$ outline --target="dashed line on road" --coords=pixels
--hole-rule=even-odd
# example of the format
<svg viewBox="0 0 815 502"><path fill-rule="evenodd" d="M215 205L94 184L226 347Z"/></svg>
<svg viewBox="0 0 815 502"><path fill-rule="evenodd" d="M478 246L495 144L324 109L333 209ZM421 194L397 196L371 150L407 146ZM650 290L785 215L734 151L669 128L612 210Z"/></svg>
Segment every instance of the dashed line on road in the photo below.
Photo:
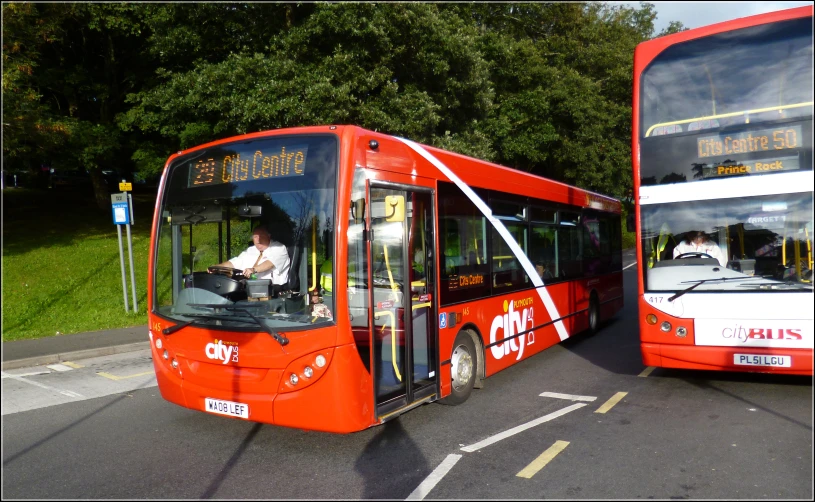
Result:
<svg viewBox="0 0 815 502"><path fill-rule="evenodd" d="M607 401L599 408L594 413L603 413L603 414L607 412L615 405L627 395L627 392L618 392Z"/></svg>
<svg viewBox="0 0 815 502"><path fill-rule="evenodd" d="M567 441L558 440L538 457L522 470L516 474L517 477L521 477L529 479L531 478L551 461L558 454L566 448L570 443Z"/></svg>
<svg viewBox="0 0 815 502"><path fill-rule="evenodd" d="M591 402L596 400L596 396L585 396L564 394L551 392L543 392L538 396L545 397L549 397L568 400L575 401L587 401Z"/></svg>
<svg viewBox="0 0 815 502"><path fill-rule="evenodd" d="M154 371L145 372L131 375L123 376L119 376L104 372L97 372L96 374L103 377L116 381L126 379L154 374Z"/></svg>
<svg viewBox="0 0 815 502"><path fill-rule="evenodd" d="M473 452L524 431L528 429L578 409L587 405L584 403L577 403L544 416L495 435L489 437L481 441L468 446L461 447L461 450L467 452Z"/></svg>
<svg viewBox="0 0 815 502"><path fill-rule="evenodd" d="M3 378L9 378L51 391L70 397L77 398L83 398L83 395L72 391L63 390L59 389L37 382L29 380L21 376L8 374L3 371Z"/></svg>
<svg viewBox="0 0 815 502"><path fill-rule="evenodd" d="M406 500L423 500L436 485L454 466L460 459L463 456L459 454L449 454L441 464L409 495Z"/></svg>
<svg viewBox="0 0 815 502"><path fill-rule="evenodd" d="M655 368L656 367L650 366L648 367L647 367L637 376L640 377L648 377Z"/></svg>

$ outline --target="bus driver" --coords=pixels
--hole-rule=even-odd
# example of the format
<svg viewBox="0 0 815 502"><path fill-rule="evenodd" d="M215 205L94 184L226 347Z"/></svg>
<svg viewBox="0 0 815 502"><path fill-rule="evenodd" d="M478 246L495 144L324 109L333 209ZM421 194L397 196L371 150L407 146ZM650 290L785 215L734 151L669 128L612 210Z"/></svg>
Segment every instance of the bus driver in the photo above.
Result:
<svg viewBox="0 0 815 502"><path fill-rule="evenodd" d="M684 239L674 248L673 253L674 260L678 256L684 253L704 253L718 260L722 266L726 266L726 260L722 252L717 243L709 239L706 233L702 231L691 231L686 234Z"/></svg>
<svg viewBox="0 0 815 502"><path fill-rule="evenodd" d="M252 235L253 245L250 246L238 256L216 266L239 269L243 271L244 277L248 278L255 274L258 279L271 279L271 285L281 285L287 283L290 260L286 247L281 243L272 240L266 226L262 225L255 228Z"/></svg>

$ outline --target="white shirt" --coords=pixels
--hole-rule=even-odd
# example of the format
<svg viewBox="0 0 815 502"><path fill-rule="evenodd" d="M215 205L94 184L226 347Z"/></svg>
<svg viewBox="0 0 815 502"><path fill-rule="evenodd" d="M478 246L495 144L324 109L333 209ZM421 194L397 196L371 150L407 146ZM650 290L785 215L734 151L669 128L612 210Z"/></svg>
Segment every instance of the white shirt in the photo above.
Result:
<svg viewBox="0 0 815 502"><path fill-rule="evenodd" d="M688 243L683 240L674 248L673 253L674 258L684 253L695 252L705 253L718 260L722 266L726 266L726 260L717 244L711 240L707 240L697 247L694 242Z"/></svg>
<svg viewBox="0 0 815 502"><path fill-rule="evenodd" d="M258 249L253 245L236 257L229 260L235 268L242 270L255 267L266 261L270 262L275 266L271 270L257 273L257 279L271 279L271 283L277 285L281 285L286 283L291 262L285 246L278 242L272 241L268 247L262 252L262 258L258 260L260 253Z"/></svg>

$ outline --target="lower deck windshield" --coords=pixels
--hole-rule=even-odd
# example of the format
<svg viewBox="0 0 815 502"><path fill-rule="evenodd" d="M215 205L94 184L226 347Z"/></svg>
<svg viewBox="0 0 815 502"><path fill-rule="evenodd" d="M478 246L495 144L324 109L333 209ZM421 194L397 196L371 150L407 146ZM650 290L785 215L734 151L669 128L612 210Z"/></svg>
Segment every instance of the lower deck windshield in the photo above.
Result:
<svg viewBox="0 0 815 502"><path fill-rule="evenodd" d="M195 152L176 161L168 167L156 235L153 311L181 323L190 322L210 328L220 326L231 330L262 331L316 327L333 321L333 287L334 228L338 147L334 136L291 136L256 139Z"/></svg>
<svg viewBox="0 0 815 502"><path fill-rule="evenodd" d="M813 197L811 192L647 205L641 206L643 272L646 291L683 291L694 285L693 291L812 291L813 245Z"/></svg>

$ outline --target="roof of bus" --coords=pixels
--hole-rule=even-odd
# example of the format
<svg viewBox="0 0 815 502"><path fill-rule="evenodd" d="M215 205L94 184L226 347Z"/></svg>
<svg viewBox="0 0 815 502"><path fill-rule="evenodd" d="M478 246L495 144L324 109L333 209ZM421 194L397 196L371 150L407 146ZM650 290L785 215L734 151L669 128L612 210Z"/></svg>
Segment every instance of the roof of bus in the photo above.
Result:
<svg viewBox="0 0 815 502"><path fill-rule="evenodd" d="M562 201L619 213L621 205L619 200L608 196L508 167L427 145L419 144L440 159L449 162L458 160L476 164L480 167L499 171L501 184L514 186L519 194L526 192L536 183L545 182L550 195L557 194ZM353 125L321 125L319 126L307 126L269 130L224 138L175 153L166 161L165 168L176 158L198 150L228 143L278 135L326 133L336 134L341 137L348 135L358 138L362 136L376 138L382 141L389 140L396 140L396 136L369 130ZM470 186L485 187L490 185L484 183L484 178L477 173L467 170L456 174ZM418 154L412 152L415 160L419 158ZM539 192L529 196L541 196Z"/></svg>

